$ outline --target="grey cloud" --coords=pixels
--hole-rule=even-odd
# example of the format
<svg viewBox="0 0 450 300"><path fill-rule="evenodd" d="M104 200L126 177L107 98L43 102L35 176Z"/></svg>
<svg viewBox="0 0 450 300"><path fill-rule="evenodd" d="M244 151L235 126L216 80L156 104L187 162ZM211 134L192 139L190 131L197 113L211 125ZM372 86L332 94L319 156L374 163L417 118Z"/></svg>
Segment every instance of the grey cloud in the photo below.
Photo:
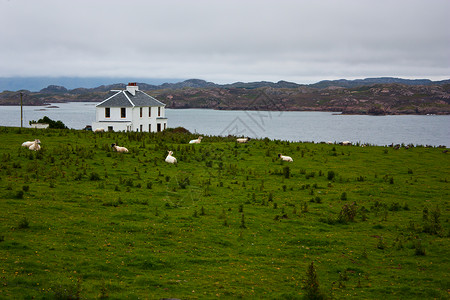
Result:
<svg viewBox="0 0 450 300"><path fill-rule="evenodd" d="M249 0L199 1L122 1L116 0L104 1L0 0L0 39L5 42L0 46L0 76L22 75L27 76L45 75L52 76L111 76L199 78L220 82L266 80L289 80L302 83L322 79L385 76L421 77L435 79L450 77L450 22L446 15L450 8L450 2L445 0L373 1L360 0L290 1Z"/></svg>

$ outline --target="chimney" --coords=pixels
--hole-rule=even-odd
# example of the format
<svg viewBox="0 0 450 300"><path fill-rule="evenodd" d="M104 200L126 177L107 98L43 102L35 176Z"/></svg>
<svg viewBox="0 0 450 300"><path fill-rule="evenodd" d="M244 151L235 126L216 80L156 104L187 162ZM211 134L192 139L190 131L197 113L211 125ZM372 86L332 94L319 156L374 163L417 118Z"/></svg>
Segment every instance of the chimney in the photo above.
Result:
<svg viewBox="0 0 450 300"><path fill-rule="evenodd" d="M132 83L128 83L127 87L126 88L127 91L134 96L135 96L136 92L137 91L139 90L136 82Z"/></svg>

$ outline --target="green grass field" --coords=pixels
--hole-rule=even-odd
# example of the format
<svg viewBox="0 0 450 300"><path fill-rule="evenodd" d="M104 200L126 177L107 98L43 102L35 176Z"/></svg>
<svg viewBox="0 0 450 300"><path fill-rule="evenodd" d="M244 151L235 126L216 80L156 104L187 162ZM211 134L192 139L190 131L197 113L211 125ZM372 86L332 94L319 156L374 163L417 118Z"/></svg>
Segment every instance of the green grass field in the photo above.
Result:
<svg viewBox="0 0 450 300"><path fill-rule="evenodd" d="M201 144L189 145L188 140L198 137L169 130L159 134L137 133L95 133L72 130L38 130L0 127L0 299L42 298L75 299L112 298L151 299L170 298L191 299L234 298L301 299L305 297L372 299L448 299L450 288L449 198L450 156L440 148L414 147L409 149L372 146L366 147L260 140L252 140L247 144L236 144L233 138L205 137ZM40 138L42 151L34 152L22 147L21 142ZM319 292L306 283L314 276L306 271L314 263ZM179 164L171 165L163 162L168 150L173 150ZM129 148L129 154L111 152L111 143ZM280 162L277 157L278 152L293 157L293 163Z"/></svg>

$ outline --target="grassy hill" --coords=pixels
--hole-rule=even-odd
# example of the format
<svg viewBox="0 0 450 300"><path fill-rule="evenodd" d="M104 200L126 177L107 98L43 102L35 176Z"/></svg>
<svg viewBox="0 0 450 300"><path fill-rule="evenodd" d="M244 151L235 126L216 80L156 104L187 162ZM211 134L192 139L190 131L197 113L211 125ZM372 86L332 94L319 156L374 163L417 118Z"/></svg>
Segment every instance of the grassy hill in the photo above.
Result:
<svg viewBox="0 0 450 300"><path fill-rule="evenodd" d="M187 144L196 136L171 130L156 134L140 133L95 133L72 130L37 130L0 127L0 298L118 299L129 298L178 298L182 299L243 298L300 299L307 296L365 299L424 299L448 297L450 263L448 256L450 248L449 200L450 156L440 148L411 147L405 148L347 146L252 139L248 144L236 144L233 138L205 136L201 144ZM41 139L42 151L34 152L20 146L23 141ZM179 164L171 165L163 162L168 150L173 150ZM111 152L111 143L129 148L129 154ZM278 152L294 158L292 163L281 162L277 157Z"/></svg>

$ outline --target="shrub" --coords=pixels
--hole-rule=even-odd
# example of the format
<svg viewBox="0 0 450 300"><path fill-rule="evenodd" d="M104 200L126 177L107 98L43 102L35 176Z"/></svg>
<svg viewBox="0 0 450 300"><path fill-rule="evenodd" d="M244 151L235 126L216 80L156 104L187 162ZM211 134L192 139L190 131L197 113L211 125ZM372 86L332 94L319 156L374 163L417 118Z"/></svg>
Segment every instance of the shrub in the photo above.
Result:
<svg viewBox="0 0 450 300"><path fill-rule="evenodd" d="M285 166L283 169L283 173L285 178L290 178L290 170L289 166Z"/></svg>
<svg viewBox="0 0 450 300"><path fill-rule="evenodd" d="M245 222L245 218L244 214L242 214L240 228L245 229L246 227Z"/></svg>
<svg viewBox="0 0 450 300"><path fill-rule="evenodd" d="M96 181L100 180L100 175L98 173L94 172L93 171L90 175L89 179L91 180L89 181Z"/></svg>
<svg viewBox="0 0 450 300"><path fill-rule="evenodd" d="M306 201L304 202L302 202L301 206L301 210L302 214L304 212L308 212L308 205Z"/></svg>
<svg viewBox="0 0 450 300"><path fill-rule="evenodd" d="M343 192L340 197L340 200L347 200L347 196L346 192Z"/></svg>
<svg viewBox="0 0 450 300"><path fill-rule="evenodd" d="M342 208L337 221L340 223L344 223L344 224L351 221L352 222L353 222L357 213L357 206L355 202L350 205L344 205Z"/></svg>
<svg viewBox="0 0 450 300"><path fill-rule="evenodd" d="M327 178L327 179L331 181L335 178L335 174L336 175L334 171L328 171Z"/></svg>
<svg viewBox="0 0 450 300"><path fill-rule="evenodd" d="M46 116L42 117L44 118L38 120L37 122L36 121L32 121L28 122L31 124L36 123L43 123L49 124L49 128L56 129L67 129L67 127L61 120L55 121Z"/></svg>
<svg viewBox="0 0 450 300"><path fill-rule="evenodd" d="M414 246L415 250L415 255L418 256L425 256L426 254L424 247L423 247L420 239L418 240L417 241Z"/></svg>
<svg viewBox="0 0 450 300"><path fill-rule="evenodd" d="M438 206L436 206L435 211L434 209L431 213L431 218L426 217L428 218L425 219L425 214L424 215L423 217L424 221L423 232L428 233L433 235L434 234L441 235L442 233L442 226L440 223L440 210ZM425 209L424 208L424 213L425 213Z"/></svg>
<svg viewBox="0 0 450 300"><path fill-rule="evenodd" d="M377 248L383 250L386 248L386 245L383 240L383 237L378 237L378 239Z"/></svg>
<svg viewBox="0 0 450 300"><path fill-rule="evenodd" d="M313 262L311 262L311 263L308 267L306 274L306 279L305 277L303 289L305 289L306 293L305 298L308 299L326 299L325 295L322 294L319 287L319 283L316 271Z"/></svg>
<svg viewBox="0 0 450 300"><path fill-rule="evenodd" d="M18 190L15 196L16 199L23 199L24 195L24 191L23 190L19 190L19 192Z"/></svg>
<svg viewBox="0 0 450 300"><path fill-rule="evenodd" d="M19 229L25 229L29 228L29 222L25 216L19 223L18 226Z"/></svg>
<svg viewBox="0 0 450 300"><path fill-rule="evenodd" d="M389 211L399 211L401 208L400 204L397 202L393 203L389 206Z"/></svg>

